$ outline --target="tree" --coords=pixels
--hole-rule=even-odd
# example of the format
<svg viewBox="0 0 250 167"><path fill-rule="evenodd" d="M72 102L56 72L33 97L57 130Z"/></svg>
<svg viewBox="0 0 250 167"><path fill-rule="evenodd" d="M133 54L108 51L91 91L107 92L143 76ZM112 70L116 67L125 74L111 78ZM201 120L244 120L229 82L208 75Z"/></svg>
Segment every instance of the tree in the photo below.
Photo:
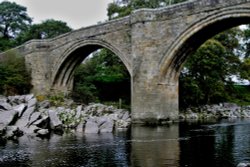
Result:
<svg viewBox="0 0 250 167"><path fill-rule="evenodd" d="M14 40L22 31L26 30L33 20L28 16L26 12L26 8L17 4L13 2L3 1L0 5L0 50L2 51L10 48L16 46L15 40Z"/></svg>
<svg viewBox="0 0 250 167"><path fill-rule="evenodd" d="M112 3L110 3L107 10L108 10L108 16L109 20L126 16L130 14L131 14L131 12L137 9L146 8L156 8L163 7L169 5L186 1L187 0L118 0L120 1L115 1Z"/></svg>
<svg viewBox="0 0 250 167"><path fill-rule="evenodd" d="M42 22L43 23L38 24L34 24L30 26L27 30L22 32L18 38L18 43L21 44L29 40L34 39L43 39L52 38L71 31L73 30L67 25L67 23L61 21L50 19L47 20Z"/></svg>
<svg viewBox="0 0 250 167"><path fill-rule="evenodd" d="M241 77L244 79L248 80L250 83L250 58L245 58L244 61L241 66Z"/></svg>
<svg viewBox="0 0 250 167"><path fill-rule="evenodd" d="M241 63L237 50L240 46L239 40L239 36L242 34L240 28L233 28L217 35L213 38L204 43L194 54L189 57L185 65L185 69L181 72L180 81L180 101L181 107L186 107L192 105L197 105L213 103L217 103L225 101L228 101L232 99L232 94L236 93L232 79L231 79L233 75L238 75Z"/></svg>
<svg viewBox="0 0 250 167"><path fill-rule="evenodd" d="M79 66L75 73L74 78L74 83L73 98L81 101L82 102L87 103L100 100L103 101L118 101L120 97L125 100L129 104L130 88L130 77L128 72L126 68L120 59L110 51L106 49L101 49L93 54L93 57L84 61L84 63Z"/></svg>
<svg viewBox="0 0 250 167"><path fill-rule="evenodd" d="M13 52L8 52L8 53L1 57L0 68L0 93L6 95L25 94L29 93L30 89L32 88L31 81L30 73L27 70L25 66L25 61L24 57L22 57Z"/></svg>

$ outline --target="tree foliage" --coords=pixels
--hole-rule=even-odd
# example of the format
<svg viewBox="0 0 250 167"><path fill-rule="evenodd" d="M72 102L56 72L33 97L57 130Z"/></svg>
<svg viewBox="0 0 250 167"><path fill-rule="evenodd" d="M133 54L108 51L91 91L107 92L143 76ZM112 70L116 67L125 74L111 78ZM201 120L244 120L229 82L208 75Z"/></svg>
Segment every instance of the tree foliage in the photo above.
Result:
<svg viewBox="0 0 250 167"><path fill-rule="evenodd" d="M31 39L40 39L51 38L67 32L71 31L67 24L61 21L52 20L46 20L40 24L36 24L32 25L32 20L26 12L26 7L21 6L13 2L4 1L0 3L0 51L4 51L11 48L21 44ZM17 54L12 52L8 52L1 56L0 63L0 94L11 95L18 94L22 94L29 93L31 87L31 78L30 74L27 70L25 64L25 59Z"/></svg>
<svg viewBox="0 0 250 167"><path fill-rule="evenodd" d="M32 39L46 39L55 37L68 32L72 31L72 30L67 24L67 23L61 21L50 19L48 19L39 24L34 24L30 26L27 30L22 32L18 38L17 40L19 43L20 44Z"/></svg>
<svg viewBox="0 0 250 167"><path fill-rule="evenodd" d="M87 103L100 100L101 101L118 101L120 97L129 103L130 89L130 77L128 72L126 68L120 59L114 54L110 51L106 49L101 49L93 54L92 58L85 60L84 63L79 66L75 73L74 79L74 88L73 95L74 99L78 99L82 102Z"/></svg>
<svg viewBox="0 0 250 167"><path fill-rule="evenodd" d="M13 2L3 1L0 5L0 51L3 51L12 47L16 46L16 42L15 40L17 37L21 32L26 30L31 23L32 22L31 18L27 15L26 10L26 8L17 4Z"/></svg>
<svg viewBox="0 0 250 167"><path fill-rule="evenodd" d="M13 52L8 52L8 53L1 57L0 66L0 94L9 95L21 94L25 94L29 93L30 89L32 88L31 81L30 73L27 70L25 66L25 61L24 57L22 57Z"/></svg>

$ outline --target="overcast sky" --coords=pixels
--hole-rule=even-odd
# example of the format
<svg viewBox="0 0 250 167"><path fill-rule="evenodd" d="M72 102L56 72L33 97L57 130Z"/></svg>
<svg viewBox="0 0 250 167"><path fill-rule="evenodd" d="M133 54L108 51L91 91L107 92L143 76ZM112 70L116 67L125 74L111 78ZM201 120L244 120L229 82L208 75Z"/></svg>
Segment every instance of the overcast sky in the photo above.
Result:
<svg viewBox="0 0 250 167"><path fill-rule="evenodd" d="M71 28L76 29L96 24L98 22L107 20L107 9L108 3L113 2L113 0L9 0L7 1L15 2L20 5L27 7L27 12L29 16L33 18L33 23L39 23L47 19L51 19L60 20L66 22ZM5 0L0 0L1 3Z"/></svg>

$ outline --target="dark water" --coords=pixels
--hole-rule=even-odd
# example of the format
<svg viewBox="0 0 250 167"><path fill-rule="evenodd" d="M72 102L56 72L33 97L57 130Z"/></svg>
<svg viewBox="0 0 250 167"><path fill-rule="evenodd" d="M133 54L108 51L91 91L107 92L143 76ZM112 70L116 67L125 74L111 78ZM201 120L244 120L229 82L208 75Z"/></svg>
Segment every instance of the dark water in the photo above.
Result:
<svg viewBox="0 0 250 167"><path fill-rule="evenodd" d="M113 134L90 135L78 134L65 134L62 136L52 135L50 139L42 139L27 137L22 137L18 142L9 142L0 146L0 167L70 167L126 167L130 166L135 167L159 167L163 166L170 167L235 167L240 162L250 162L250 120L235 120L233 121L223 121L215 123L180 123L169 126L153 127L145 127L135 126L128 132L121 132Z"/></svg>

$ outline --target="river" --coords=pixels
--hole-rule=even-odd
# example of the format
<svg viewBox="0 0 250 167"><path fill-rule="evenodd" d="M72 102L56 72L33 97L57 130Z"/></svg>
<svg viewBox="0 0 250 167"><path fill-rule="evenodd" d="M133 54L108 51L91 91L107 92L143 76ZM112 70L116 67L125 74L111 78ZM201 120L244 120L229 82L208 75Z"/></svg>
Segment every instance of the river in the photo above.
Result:
<svg viewBox="0 0 250 167"><path fill-rule="evenodd" d="M133 126L129 132L117 132L113 134L82 134L68 133L61 136L55 134L51 135L50 139L41 139L34 137L23 136L17 141L10 141L5 144L1 143L0 148L0 166L3 167L207 167L234 167L241 162L250 162L250 119L238 120L222 120L218 122L188 122L183 122L170 125L154 127Z"/></svg>

